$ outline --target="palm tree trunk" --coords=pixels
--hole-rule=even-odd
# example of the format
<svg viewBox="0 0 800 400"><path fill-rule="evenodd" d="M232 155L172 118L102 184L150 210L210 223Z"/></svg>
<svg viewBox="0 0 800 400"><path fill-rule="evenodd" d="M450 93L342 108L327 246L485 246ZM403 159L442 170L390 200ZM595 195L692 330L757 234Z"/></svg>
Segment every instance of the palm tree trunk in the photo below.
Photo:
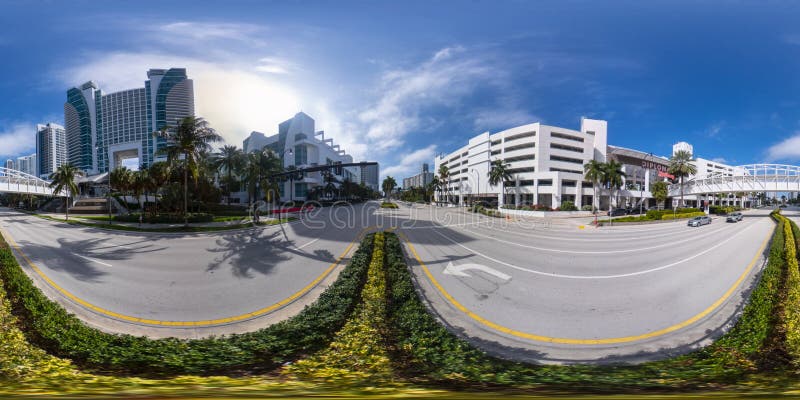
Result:
<svg viewBox="0 0 800 400"><path fill-rule="evenodd" d="M66 198L65 205L66 221L70 220L69 219L69 207L71 202L70 201L70 196L67 196Z"/></svg>
<svg viewBox="0 0 800 400"><path fill-rule="evenodd" d="M683 176L681 176L680 179L680 202L679 206L682 207L683 207L684 198L683 183Z"/></svg>
<svg viewBox="0 0 800 400"><path fill-rule="evenodd" d="M188 227L188 160L187 160L184 170L184 225Z"/></svg>
<svg viewBox="0 0 800 400"><path fill-rule="evenodd" d="M230 186L232 178L232 176L230 168L228 170L228 181L226 182L227 194L227 204L230 205L231 195L231 190Z"/></svg>

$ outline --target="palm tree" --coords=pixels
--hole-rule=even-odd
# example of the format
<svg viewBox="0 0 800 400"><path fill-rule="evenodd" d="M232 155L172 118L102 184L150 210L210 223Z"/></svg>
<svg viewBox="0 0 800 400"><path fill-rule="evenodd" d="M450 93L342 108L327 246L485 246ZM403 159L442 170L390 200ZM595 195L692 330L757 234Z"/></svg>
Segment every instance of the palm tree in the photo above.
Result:
<svg viewBox="0 0 800 400"><path fill-rule="evenodd" d="M491 162L491 166L488 172L488 181L491 186L495 186L499 184L503 184L504 197L506 195L505 190L506 192L507 188L504 183L513 179L513 177L510 171L510 164L506 163L502 159L498 159Z"/></svg>
<svg viewBox="0 0 800 400"><path fill-rule="evenodd" d="M593 185L593 203L597 202L596 206L593 206L595 210L599 210L599 200L597 196L597 188L602 181L604 181L605 171L605 164L601 162L597 161L593 159L584 165L584 173L585 179L589 180Z"/></svg>
<svg viewBox="0 0 800 400"><path fill-rule="evenodd" d="M118 190L123 197L123 200L131 188L132 182L132 172L127 167L121 166L111 171L109 178L110 180L110 185ZM127 202L123 201L123 202L127 208Z"/></svg>
<svg viewBox="0 0 800 400"><path fill-rule="evenodd" d="M683 207L684 203L684 177L696 174L697 173L697 169L693 162L692 155L690 152L683 150L679 150L673 154L669 161L669 173L679 178L680 180L680 206Z"/></svg>
<svg viewBox="0 0 800 400"><path fill-rule="evenodd" d="M664 202L668 197L668 184L663 181L658 181L651 184L650 190L653 197L662 207Z"/></svg>
<svg viewBox="0 0 800 400"><path fill-rule="evenodd" d="M211 143L223 140L204 119L198 117L190 116L179 120L177 127L161 131L167 138L167 144L165 150L169 164L175 164L182 159L184 166L184 224L188 227L188 176L190 172L196 183L198 175L198 166L203 153L209 151Z"/></svg>
<svg viewBox="0 0 800 400"><path fill-rule="evenodd" d="M437 176L433 176L432 180L429 182L426 188L426 201L433 201L434 193L440 189L441 185L439 180Z"/></svg>
<svg viewBox="0 0 800 400"><path fill-rule="evenodd" d="M233 174L239 172L242 166L243 160L243 152L234 145L224 145L216 155L215 162L215 166L220 172L224 171L227 175L225 186L227 198L227 204L230 205L231 189L231 184L233 180Z"/></svg>
<svg viewBox="0 0 800 400"><path fill-rule="evenodd" d="M391 193L397 185L395 180L392 176L388 176L383 180L382 184L382 188L384 192L387 199L388 200L392 199L391 198Z"/></svg>
<svg viewBox="0 0 800 400"><path fill-rule="evenodd" d="M58 167L58 169L50 175L49 179L52 181L49 186L53 189L53 193L57 195L66 189L67 195L66 194L67 200L65 206L66 220L68 220L72 194L76 193L78 189L74 179L78 176L82 176L84 174L71 164L65 164Z"/></svg>
<svg viewBox="0 0 800 400"><path fill-rule="evenodd" d="M615 193L623 184L623 178L627 176L623 169L623 165L616 161L612 160L604 164L604 168L603 181L610 190L609 211L611 211L612 204L611 203L611 198L613 198Z"/></svg>
<svg viewBox="0 0 800 400"><path fill-rule="evenodd" d="M147 169L141 169L132 173L132 181L131 187L134 194L137 200L139 205L140 215L144 215L144 206L141 200L142 194L147 195L147 191L151 185L150 182L150 177Z"/></svg>
<svg viewBox="0 0 800 400"><path fill-rule="evenodd" d="M169 179L171 173L170 168L168 163L162 161L151 164L149 170L149 174L152 183L155 200L154 215L157 215L158 211L158 192L166 183Z"/></svg>
<svg viewBox="0 0 800 400"><path fill-rule="evenodd" d="M445 199L448 195L449 197L450 175L450 171L446 164L441 164L438 170L440 184L444 186ZM449 198L448 201L449 203Z"/></svg>

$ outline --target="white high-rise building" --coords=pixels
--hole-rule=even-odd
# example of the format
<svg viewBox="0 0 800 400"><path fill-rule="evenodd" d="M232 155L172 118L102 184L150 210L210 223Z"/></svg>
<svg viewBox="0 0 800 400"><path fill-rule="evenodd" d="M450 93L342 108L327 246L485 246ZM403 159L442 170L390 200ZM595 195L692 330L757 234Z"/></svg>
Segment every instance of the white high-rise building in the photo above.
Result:
<svg viewBox="0 0 800 400"><path fill-rule="evenodd" d="M324 165L344 164L353 163L353 158L344 151L338 144L334 144L332 138L325 138L325 131L315 131L315 121L305 113L299 112L294 117L279 124L277 134L268 136L260 132L254 131L243 143L243 149L248 152L258 151L266 147L273 151L282 158L284 168L296 168L300 169ZM326 185L323 173L317 171L305 173L298 179L288 180L281 185L281 200L307 200L310 191ZM339 184L345 180L356 182L359 174L356 170L361 167L343 167L339 169L333 169L336 180Z"/></svg>
<svg viewBox="0 0 800 400"><path fill-rule="evenodd" d="M18 157L15 163L15 169L21 172L34 176L38 176L37 169L37 158L36 154L32 154L27 156Z"/></svg>
<svg viewBox="0 0 800 400"><path fill-rule="evenodd" d="M158 150L165 145L165 138L154 137L153 133L169 126L176 126L179 119L194 115L193 81L188 78L186 69L179 68L153 69L148 71L144 87L105 94L91 81L67 90L67 101L64 105L68 161L81 170L90 174L103 173L120 165L123 159L138 159L138 164L145 167L160 159Z"/></svg>
<svg viewBox="0 0 800 400"><path fill-rule="evenodd" d="M63 126L53 123L44 124L37 124L36 147L37 145L37 171L36 175L44 179L48 179L50 175L60 166L67 163L67 146L65 129Z"/></svg>

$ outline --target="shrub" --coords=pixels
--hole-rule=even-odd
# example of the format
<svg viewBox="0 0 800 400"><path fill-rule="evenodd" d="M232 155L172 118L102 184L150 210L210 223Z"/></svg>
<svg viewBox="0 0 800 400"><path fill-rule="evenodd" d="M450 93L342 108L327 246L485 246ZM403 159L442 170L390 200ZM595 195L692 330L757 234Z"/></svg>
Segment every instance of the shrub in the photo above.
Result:
<svg viewBox="0 0 800 400"><path fill-rule="evenodd" d="M380 207L382 208L393 209L397 209L398 207L398 205L394 203L390 202L382 202Z"/></svg>
<svg viewBox="0 0 800 400"><path fill-rule="evenodd" d="M184 219L182 215L176 214L159 214L155 216L147 215L143 216L142 222L147 223L183 223ZM193 223L198 223L213 222L214 216L215 215L203 213L190 213L188 216L188 222ZM121 222L139 222L139 214L129 214L127 215L118 215L113 217L114 221Z"/></svg>
<svg viewBox="0 0 800 400"><path fill-rule="evenodd" d="M336 281L320 295L317 301L292 318L254 332L219 338L184 340L171 338L157 340L127 335L109 334L90 327L49 299L35 286L19 265L5 242L0 239L0 278L10 296L15 311L35 343L56 356L73 359L77 364L94 369L131 374L165 375L239 373L245 371L263 371L272 369L303 354L308 354L323 348L341 328L355 306L364 283L372 249L372 235L366 237Z"/></svg>
<svg viewBox="0 0 800 400"><path fill-rule="evenodd" d="M800 231L795 223L782 217L784 221L785 248L787 265L787 270L785 286L787 291L784 309L784 319L787 351L791 357L795 367L800 367L800 269L798 269L798 262L797 255L798 245L797 241Z"/></svg>
<svg viewBox="0 0 800 400"><path fill-rule="evenodd" d="M593 211L593 206L591 205L583 205L581 208L582 211Z"/></svg>
<svg viewBox="0 0 800 400"><path fill-rule="evenodd" d="M572 201L564 201L561 203L560 210L563 211L577 211L578 209Z"/></svg>
<svg viewBox="0 0 800 400"><path fill-rule="evenodd" d="M661 221L662 220L685 219L692 218L699 216L703 216L707 215L703 212L691 212L693 213L671 214L666 214L661 217Z"/></svg>

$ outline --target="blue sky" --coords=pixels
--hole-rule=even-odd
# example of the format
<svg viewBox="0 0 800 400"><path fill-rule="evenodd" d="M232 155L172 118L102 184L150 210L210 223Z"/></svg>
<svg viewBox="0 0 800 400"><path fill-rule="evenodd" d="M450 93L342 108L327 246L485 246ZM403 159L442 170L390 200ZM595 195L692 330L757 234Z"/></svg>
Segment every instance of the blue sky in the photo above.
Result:
<svg viewBox="0 0 800 400"><path fill-rule="evenodd" d="M673 143L682 139L694 145L697 156L739 164L759 162L800 162L800 2L569 2L491 1L387 2L239 1L203 5L199 2L0 1L0 102L0 159L34 152L34 124L62 120L66 89L92 78L107 92L142 86L148 68L187 67L195 83L196 109L231 143L239 145L249 131L276 132L278 123L301 110L314 117L319 128L359 160L381 161L382 173L401 178L416 172L422 162L432 162L435 153L452 151L476 134L536 121L576 129L582 116L609 120L609 143L667 155Z"/></svg>

